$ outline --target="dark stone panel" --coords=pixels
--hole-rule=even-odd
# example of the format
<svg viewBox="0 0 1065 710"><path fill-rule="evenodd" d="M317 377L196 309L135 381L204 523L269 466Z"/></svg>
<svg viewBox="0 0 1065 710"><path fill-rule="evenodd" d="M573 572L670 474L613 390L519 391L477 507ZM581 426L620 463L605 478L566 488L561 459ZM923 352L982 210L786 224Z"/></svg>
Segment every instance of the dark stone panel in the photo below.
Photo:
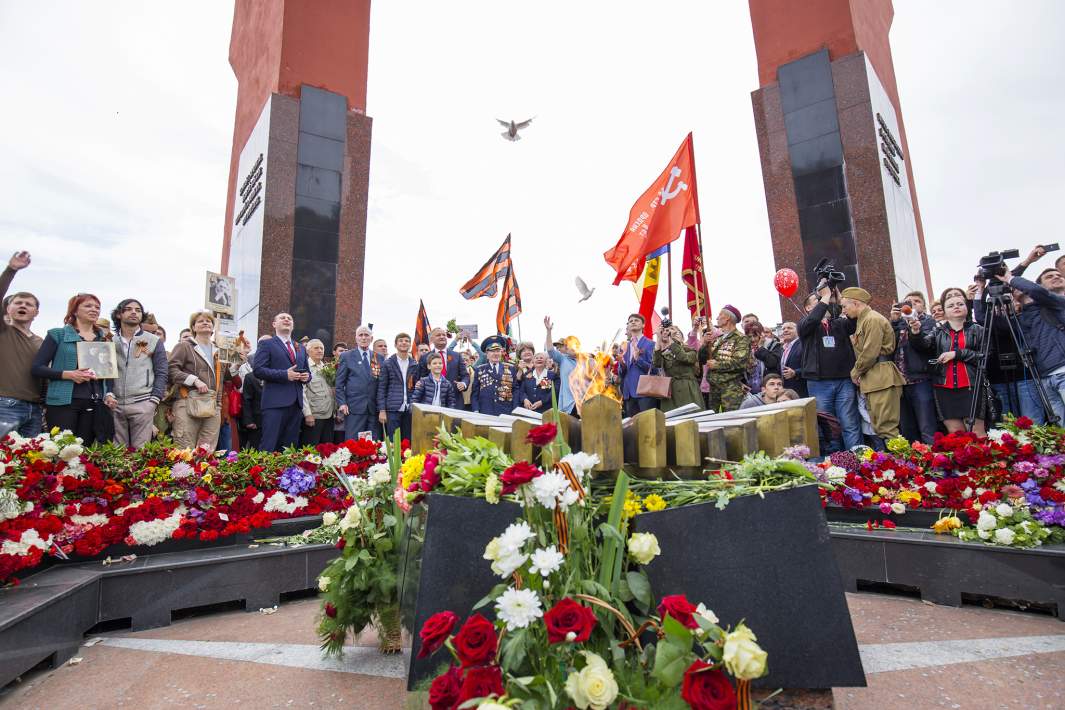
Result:
<svg viewBox="0 0 1065 710"><path fill-rule="evenodd" d="M794 186L797 208L802 208L843 199L847 197L845 173L842 166L836 166L825 170L802 175L794 178Z"/></svg>
<svg viewBox="0 0 1065 710"><path fill-rule="evenodd" d="M835 132L797 143L789 146L789 155L791 160L793 176L798 176L839 166L843 164L843 150L839 132Z"/></svg>
<svg viewBox="0 0 1065 710"><path fill-rule="evenodd" d="M789 63L779 66L777 75L781 94L781 105L785 115L820 101L834 97L834 88L828 51L825 49Z"/></svg>
<svg viewBox="0 0 1065 710"><path fill-rule="evenodd" d="M297 293L335 293L335 287L337 271L336 264L324 261L304 259L294 259L293 264L292 279L293 299Z"/></svg>
<svg viewBox="0 0 1065 710"><path fill-rule="evenodd" d="M322 339L327 352L331 352L335 326L335 294L331 292L299 292L294 289L292 298L291 313L295 321L294 336L298 339L305 337Z"/></svg>
<svg viewBox="0 0 1065 710"><path fill-rule="evenodd" d="M339 234L296 227L294 236L293 255L296 260L309 260L337 264Z"/></svg>
<svg viewBox="0 0 1065 710"><path fill-rule="evenodd" d="M824 235L830 235L851 231L852 227L850 218L849 203L848 199L842 199L831 202L827 202L799 209L800 230L806 239L812 239Z"/></svg>
<svg viewBox="0 0 1065 710"><path fill-rule="evenodd" d="M826 234L804 239L803 244L804 257L807 264L815 264L822 258L829 258L839 269L848 275L848 285L855 285L858 281L850 279L856 275L847 271L845 266L857 264L857 254L853 234L849 231L832 235Z"/></svg>
<svg viewBox="0 0 1065 710"><path fill-rule="evenodd" d="M345 96L306 85L301 85L299 128L301 133L309 133L343 142L346 136L346 122L347 104Z"/></svg>
<svg viewBox="0 0 1065 710"><path fill-rule="evenodd" d="M789 145L822 136L829 133L840 132L835 99L829 98L784 115L785 126Z"/></svg>
<svg viewBox="0 0 1065 710"><path fill-rule="evenodd" d="M341 194L341 173L305 165L298 165L296 177L296 196L306 196L332 202L339 202Z"/></svg>
<svg viewBox="0 0 1065 710"><path fill-rule="evenodd" d="M307 228L326 232L339 233L341 206L339 202L335 202L299 195L295 199L295 227L300 228Z"/></svg>
<svg viewBox="0 0 1065 710"><path fill-rule="evenodd" d="M298 163L339 172L343 171L344 151L344 142L340 140L335 140L318 136L311 133L299 132L297 159Z"/></svg>
<svg viewBox="0 0 1065 710"><path fill-rule="evenodd" d="M645 567L656 598L669 594L685 594L693 603L704 602L721 620L723 627L745 620L769 655L769 675L753 683L758 687L809 688L854 687L866 684L840 573L835 561L828 529L815 487L805 487L756 497L734 499L721 511L712 503L687 506L637 516L634 527L656 535L663 553ZM712 545L693 545L692 540L714 540Z"/></svg>
<svg viewBox="0 0 1065 710"><path fill-rule="evenodd" d="M451 610L460 618L460 625L471 614L473 605L487 594L501 580L492 573L489 562L483 559L484 550L489 541L522 515L518 504L507 502L491 505L481 500L432 493L428 497L428 511L421 560L421 573L414 620L411 659L408 674L408 690L412 690L419 681L432 678L438 666L450 658L444 650L424 659L416 658L421 644L417 632L429 617L441 611ZM491 604L477 611L489 619L494 619L494 609Z"/></svg>

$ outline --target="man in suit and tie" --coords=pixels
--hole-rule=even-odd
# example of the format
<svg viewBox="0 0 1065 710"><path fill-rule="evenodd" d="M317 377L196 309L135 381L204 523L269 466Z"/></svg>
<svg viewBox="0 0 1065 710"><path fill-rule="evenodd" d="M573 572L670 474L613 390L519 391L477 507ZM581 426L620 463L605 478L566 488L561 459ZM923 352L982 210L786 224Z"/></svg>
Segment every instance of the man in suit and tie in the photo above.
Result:
<svg viewBox="0 0 1065 710"><path fill-rule="evenodd" d="M628 318L626 324L627 341L623 344L619 366L619 374L622 380L623 413L626 418L656 407L657 401L651 397L642 397L637 395L637 388L640 376L650 374L653 362L654 342L643 336L645 321L644 317L638 313L633 313Z"/></svg>
<svg viewBox="0 0 1065 710"><path fill-rule="evenodd" d="M783 346L780 363L780 368L784 381L785 388L793 390L804 398L808 396L806 381L802 376L802 344L798 336L797 325L793 322L786 322L781 325L781 342Z"/></svg>
<svg viewBox="0 0 1065 710"><path fill-rule="evenodd" d="M455 386L457 398L462 399L462 394L470 385L469 375L461 353L447 350L448 340L448 333L446 329L438 327L430 331L430 340L431 348L429 352L421 356L419 363L419 379L429 376L428 355L435 352L442 357L443 367L441 374Z"/></svg>
<svg viewBox="0 0 1065 710"><path fill-rule="evenodd" d="M303 420L303 384L311 379L306 351L291 338L295 322L290 314L282 312L276 315L273 321L274 337L259 343L254 357L253 372L263 383L262 400L262 432L260 446L263 451L279 451L298 442L300 427Z"/></svg>
<svg viewBox="0 0 1065 710"><path fill-rule="evenodd" d="M344 429L346 439L356 439L361 432L373 432L375 439L381 440L379 430L377 400L378 379L383 361L371 348L373 338L372 333L366 326L360 326L355 333L356 347L343 353L340 357L336 377L335 387L338 410L344 417Z"/></svg>

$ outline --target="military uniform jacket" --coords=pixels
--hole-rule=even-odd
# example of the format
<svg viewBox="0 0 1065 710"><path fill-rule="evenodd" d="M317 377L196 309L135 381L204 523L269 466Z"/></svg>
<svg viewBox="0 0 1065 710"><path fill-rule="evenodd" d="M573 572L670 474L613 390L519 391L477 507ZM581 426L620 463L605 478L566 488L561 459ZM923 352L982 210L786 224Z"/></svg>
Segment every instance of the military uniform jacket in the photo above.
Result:
<svg viewBox="0 0 1065 710"><path fill-rule="evenodd" d="M485 363L476 367L473 376L471 403L473 410L481 413L494 415L509 414L515 407L516 370L512 364L502 362L496 365Z"/></svg>
<svg viewBox="0 0 1065 710"><path fill-rule="evenodd" d="M737 329L730 333L719 337L701 350L700 359L701 364L713 359L716 363L716 367L706 370L707 383L716 384L739 380L746 374L751 354L751 344L750 339Z"/></svg>
<svg viewBox="0 0 1065 710"><path fill-rule="evenodd" d="M856 320L856 329L853 338L853 347L855 355L855 364L851 372L852 378L860 377L859 388L863 394L887 389L897 385L904 385L905 381L892 359L895 348L895 334L890 322L881 314L870 308L862 312Z"/></svg>

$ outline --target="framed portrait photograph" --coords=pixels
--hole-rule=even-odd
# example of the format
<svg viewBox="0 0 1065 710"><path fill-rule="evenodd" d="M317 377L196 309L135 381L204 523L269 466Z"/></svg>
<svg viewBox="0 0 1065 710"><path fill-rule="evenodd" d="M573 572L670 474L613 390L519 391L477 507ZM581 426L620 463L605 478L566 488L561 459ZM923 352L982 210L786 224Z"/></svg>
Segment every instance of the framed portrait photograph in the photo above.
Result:
<svg viewBox="0 0 1065 710"><path fill-rule="evenodd" d="M208 271L206 275L205 309L215 312L231 316L235 314L236 300L236 278Z"/></svg>
<svg viewBox="0 0 1065 710"><path fill-rule="evenodd" d="M91 369L99 379L114 379L118 377L117 356L115 344L109 341L83 341L77 343L77 360L79 369Z"/></svg>

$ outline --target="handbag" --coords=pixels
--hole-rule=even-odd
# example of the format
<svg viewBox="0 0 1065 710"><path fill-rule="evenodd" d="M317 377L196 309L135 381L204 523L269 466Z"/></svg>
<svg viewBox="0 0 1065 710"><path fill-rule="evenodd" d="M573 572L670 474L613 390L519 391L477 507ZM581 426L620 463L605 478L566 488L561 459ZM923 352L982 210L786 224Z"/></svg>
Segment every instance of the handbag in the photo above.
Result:
<svg viewBox="0 0 1065 710"><path fill-rule="evenodd" d="M210 390L204 394L197 391L190 391L186 399L187 412L191 417L199 419L204 419L213 417L216 413L216 393Z"/></svg>
<svg viewBox="0 0 1065 710"><path fill-rule="evenodd" d="M659 375L646 374L640 376L637 384L636 393L638 397L650 397L660 399L668 399L671 395L671 377L659 374Z"/></svg>

